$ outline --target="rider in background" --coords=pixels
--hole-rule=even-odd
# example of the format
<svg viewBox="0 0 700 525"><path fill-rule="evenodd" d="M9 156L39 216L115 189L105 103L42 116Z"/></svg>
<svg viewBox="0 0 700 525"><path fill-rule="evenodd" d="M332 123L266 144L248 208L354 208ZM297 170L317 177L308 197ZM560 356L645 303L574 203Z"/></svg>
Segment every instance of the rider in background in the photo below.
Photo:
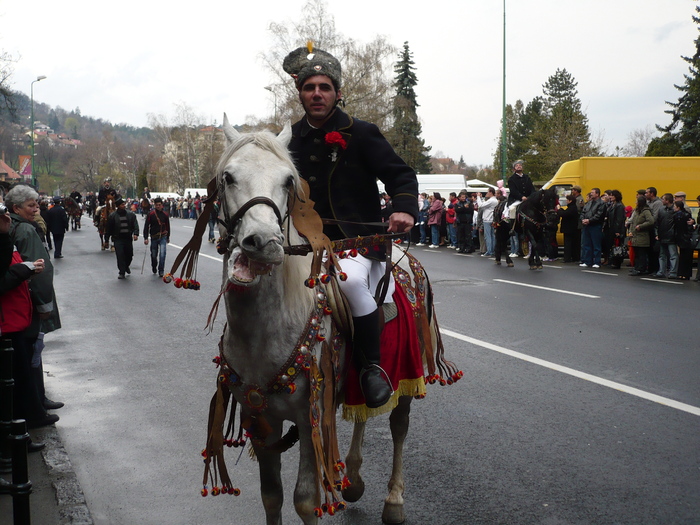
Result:
<svg viewBox="0 0 700 525"><path fill-rule="evenodd" d="M534 184L528 175L523 172L523 167L524 161L518 159L513 165L514 172L509 178L507 183L509 190L507 202L510 219L516 219L515 210L518 205L530 195L535 192ZM511 235L511 257L516 257L520 254L520 240L518 235L513 228Z"/></svg>
<svg viewBox="0 0 700 525"><path fill-rule="evenodd" d="M309 183L311 199L315 201L315 209L322 218L349 222L324 226L324 233L332 240L384 233L384 228L369 224L355 224L361 222L380 223L382 219L376 179L380 179L391 197L393 212L389 217L388 232L407 232L415 225L418 214L418 186L416 174L396 153L375 125L349 116L337 106L341 101L341 65L333 55L309 46L292 51L284 60L283 67L295 80L305 116L292 127L293 135L290 146L301 176ZM386 374L380 367L380 314L373 296L379 280L385 273L385 248L377 245L367 256L350 257L339 261L348 278L340 285L349 303L354 322L353 353L360 370L360 383L368 407L375 408L384 405L393 393ZM393 280L384 302L392 301Z"/></svg>
<svg viewBox="0 0 700 525"><path fill-rule="evenodd" d="M108 195L113 195L111 196L115 199L119 197L115 189L111 187L111 181L112 179L108 177L104 180L103 185L98 194L98 202L100 206L104 206L106 203L106 199Z"/></svg>

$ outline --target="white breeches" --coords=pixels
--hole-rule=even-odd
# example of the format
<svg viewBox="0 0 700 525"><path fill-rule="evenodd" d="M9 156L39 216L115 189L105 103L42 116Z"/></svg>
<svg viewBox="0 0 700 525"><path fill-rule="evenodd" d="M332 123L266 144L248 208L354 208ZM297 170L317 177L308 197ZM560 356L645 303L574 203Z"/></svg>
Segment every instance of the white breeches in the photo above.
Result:
<svg viewBox="0 0 700 525"><path fill-rule="evenodd" d="M516 210L517 206L522 202L520 201L515 201L508 207L507 208L507 214L509 219L515 219L516 217Z"/></svg>
<svg viewBox="0 0 700 525"><path fill-rule="evenodd" d="M374 294L380 279L384 276L386 269L386 263L369 259L359 254L357 257L350 257L343 259L338 259L341 268L347 275L347 281L338 280L341 289L347 298L353 318L370 314L377 309ZM392 275L384 303L392 303L395 284Z"/></svg>

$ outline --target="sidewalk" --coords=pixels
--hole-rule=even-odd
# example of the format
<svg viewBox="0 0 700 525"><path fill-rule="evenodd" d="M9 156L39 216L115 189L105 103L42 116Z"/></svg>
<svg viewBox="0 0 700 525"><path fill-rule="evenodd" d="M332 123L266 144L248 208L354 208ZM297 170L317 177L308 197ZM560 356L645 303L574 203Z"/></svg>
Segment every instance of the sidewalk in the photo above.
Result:
<svg viewBox="0 0 700 525"><path fill-rule="evenodd" d="M60 439L58 432L54 426L31 430L32 439L36 442L44 442L47 446L42 452L28 454L29 478L32 484L32 493L30 497L31 525L94 525L71 463ZM0 499L0 525L13 525L12 496L2 495ZM4 479L11 482L11 474L2 474Z"/></svg>

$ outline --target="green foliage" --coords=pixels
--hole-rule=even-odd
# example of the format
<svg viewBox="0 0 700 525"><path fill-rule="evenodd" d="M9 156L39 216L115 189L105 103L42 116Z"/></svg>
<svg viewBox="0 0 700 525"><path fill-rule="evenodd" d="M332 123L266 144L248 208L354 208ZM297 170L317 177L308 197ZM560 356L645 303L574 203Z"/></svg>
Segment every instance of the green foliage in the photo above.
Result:
<svg viewBox="0 0 700 525"><path fill-rule="evenodd" d="M691 57L682 57L689 65L689 74L684 75L685 81L682 85L674 85L682 94L677 102L665 102L672 108L665 111L672 119L668 126L657 126L658 130L664 132L668 135L652 141L647 151L647 156L653 155L669 155L696 156L700 155L700 35L695 40L695 54ZM700 17L692 16L693 21L700 26ZM700 6L696 6L696 12L700 13Z"/></svg>
<svg viewBox="0 0 700 525"><path fill-rule="evenodd" d="M665 133L662 137L653 138L649 144L645 156L676 156L681 155L681 145L678 139L678 137L669 133Z"/></svg>
<svg viewBox="0 0 700 525"><path fill-rule="evenodd" d="M387 133L387 139L400 157L418 173L431 173L431 168L429 152L431 147L425 145L425 141L421 137L422 127L417 115L417 97L414 89L418 82L411 52L406 41L394 69L395 73L394 86L396 90L396 94L393 99L393 125Z"/></svg>
<svg viewBox="0 0 700 525"><path fill-rule="evenodd" d="M519 99L515 105L506 107L506 128L507 134L506 153L509 164L520 159L526 161L525 169L534 180L549 180L564 162L582 157L600 154L591 139L587 117L582 111L575 78L565 69L557 69L554 75L550 76L543 86L543 96L537 96L525 106ZM499 146L494 155L494 167L499 171L501 164L500 137Z"/></svg>

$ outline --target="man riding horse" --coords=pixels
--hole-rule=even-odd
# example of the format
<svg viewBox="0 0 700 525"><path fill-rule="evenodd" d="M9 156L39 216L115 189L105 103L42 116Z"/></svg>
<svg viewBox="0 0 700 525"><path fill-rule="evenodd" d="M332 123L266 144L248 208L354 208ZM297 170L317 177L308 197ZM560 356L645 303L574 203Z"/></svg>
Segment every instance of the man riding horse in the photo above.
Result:
<svg viewBox="0 0 700 525"><path fill-rule="evenodd" d="M310 184L310 195L321 218L333 221L324 225L324 233L332 240L383 233L380 205L376 180L381 180L392 198L394 213L389 217L388 232L408 232L415 224L418 213L418 186L416 174L396 153L374 124L352 118L338 107L341 97L341 65L334 56L310 44L306 47L298 48L285 58L282 68L295 79L305 116L292 127L293 135L289 146L301 176ZM360 384L368 407L376 408L385 404L393 393L385 371L380 366L381 315L373 295L379 280L385 273L385 248L377 246L364 255L340 260L340 265L349 278L340 284L350 306L354 325L353 346L354 356L360 369ZM387 302L391 302L392 292L391 288L386 294Z"/></svg>

